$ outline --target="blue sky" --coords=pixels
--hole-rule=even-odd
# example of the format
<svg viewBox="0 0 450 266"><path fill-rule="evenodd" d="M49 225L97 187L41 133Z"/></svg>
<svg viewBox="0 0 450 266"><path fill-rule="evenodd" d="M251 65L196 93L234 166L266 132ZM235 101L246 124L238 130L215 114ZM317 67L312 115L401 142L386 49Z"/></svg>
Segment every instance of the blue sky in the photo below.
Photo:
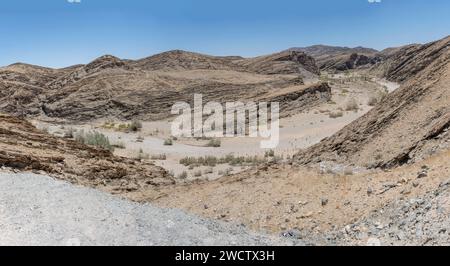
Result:
<svg viewBox="0 0 450 266"><path fill-rule="evenodd" d="M383 0L379 2L369 3L377 0L185 0L117 0L4 0L0 5L0 65L22 62L53 67L62 67L80 63L86 63L103 54L111 54L123 58L137 59L170 49L180 49L218 55L232 55L253 56L266 54L296 46L305 46L315 44L324 44L344 46L365 46L379 49L411 43L423 43L441 38L450 34L450 0Z"/></svg>

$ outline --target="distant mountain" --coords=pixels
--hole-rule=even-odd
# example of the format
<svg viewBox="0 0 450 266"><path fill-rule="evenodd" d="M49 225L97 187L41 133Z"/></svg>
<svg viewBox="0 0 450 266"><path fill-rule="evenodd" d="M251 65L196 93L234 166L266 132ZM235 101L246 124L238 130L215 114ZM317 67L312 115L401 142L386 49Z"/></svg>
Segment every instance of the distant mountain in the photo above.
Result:
<svg viewBox="0 0 450 266"><path fill-rule="evenodd" d="M370 48L360 47L351 48L347 47L330 46L322 45L313 45L315 46L292 48L288 49L288 51L294 51L303 52L315 58L317 64L321 70L328 71L342 71L359 68L366 68L375 64L381 60L378 54L379 51Z"/></svg>
<svg viewBox="0 0 450 266"><path fill-rule="evenodd" d="M333 46L321 45L312 45L314 46L304 47L291 48L287 50L294 51L299 51L307 53L309 55L314 57L318 57L326 55L336 55L345 53L348 54L354 53L369 54L375 54L379 52L379 51L371 48L359 47L352 48L346 47Z"/></svg>
<svg viewBox="0 0 450 266"><path fill-rule="evenodd" d="M192 102L194 93L202 93L206 101L217 101L222 102L242 100L251 100L257 97L267 98L275 92L280 99L299 99L292 101L296 108L306 108L317 101L323 101L330 97L329 86L313 86L305 91L304 79L316 79L320 72L313 58L302 52L289 51L253 58L245 58L234 56L213 56L190 52L176 50L159 54L138 60L125 60L109 55L102 56L85 65L78 65L62 69L53 69L21 64L0 68L0 112L23 116L43 116L49 118L58 118L76 121L86 121L103 118L156 120L171 116L170 108L177 101ZM282 92L292 94L285 97Z"/></svg>

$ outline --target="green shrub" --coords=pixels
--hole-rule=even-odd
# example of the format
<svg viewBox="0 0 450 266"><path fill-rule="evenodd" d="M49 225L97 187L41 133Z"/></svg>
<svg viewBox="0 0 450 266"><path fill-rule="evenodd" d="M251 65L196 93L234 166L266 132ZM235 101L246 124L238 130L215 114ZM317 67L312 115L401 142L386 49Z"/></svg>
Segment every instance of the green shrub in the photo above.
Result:
<svg viewBox="0 0 450 266"><path fill-rule="evenodd" d="M275 154L274 150L269 150L265 152L265 158L272 157L276 156L275 155Z"/></svg>
<svg viewBox="0 0 450 266"><path fill-rule="evenodd" d="M134 121L129 125L129 129L134 132L140 131L142 128L142 123L139 121Z"/></svg>
<svg viewBox="0 0 450 266"><path fill-rule="evenodd" d="M111 144L108 137L107 137L103 134L96 131L86 133L82 131L75 135L75 140L79 142L84 144L93 146L98 147L112 151L114 150L114 148Z"/></svg>
<svg viewBox="0 0 450 266"><path fill-rule="evenodd" d="M211 139L206 145L206 147L221 147L221 141L217 139Z"/></svg>

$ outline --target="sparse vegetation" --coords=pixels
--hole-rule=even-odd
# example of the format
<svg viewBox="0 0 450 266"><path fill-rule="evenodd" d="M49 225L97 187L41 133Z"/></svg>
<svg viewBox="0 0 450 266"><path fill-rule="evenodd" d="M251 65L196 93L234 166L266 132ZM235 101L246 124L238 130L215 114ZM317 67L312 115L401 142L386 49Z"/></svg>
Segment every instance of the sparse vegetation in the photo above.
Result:
<svg viewBox="0 0 450 266"><path fill-rule="evenodd" d="M335 112L333 112L329 114L329 117L334 119L336 118L343 117L343 112L339 111Z"/></svg>
<svg viewBox="0 0 450 266"><path fill-rule="evenodd" d="M82 130L76 134L75 139L77 141L84 144L98 147L112 151L114 150L114 148L111 144L108 137L107 137L103 134L96 131L86 133Z"/></svg>
<svg viewBox="0 0 450 266"><path fill-rule="evenodd" d="M264 163L268 161L269 157L265 158L261 158L257 156L246 156L248 157L240 156L235 156L230 154L224 157L218 158L214 156L209 156L194 158L196 157L185 157L180 160L180 164L187 166L206 166L213 167L217 165L226 164L237 166L247 166L258 165Z"/></svg>
<svg viewBox="0 0 450 266"><path fill-rule="evenodd" d="M184 171L176 177L179 179L186 179L188 175L186 171Z"/></svg>
<svg viewBox="0 0 450 266"><path fill-rule="evenodd" d="M173 141L170 137L168 140L167 138L164 142L164 145L167 146L172 146L173 145Z"/></svg>
<svg viewBox="0 0 450 266"><path fill-rule="evenodd" d="M367 104L370 106L375 106L378 102L378 98L374 96L371 96L369 99Z"/></svg>
<svg viewBox="0 0 450 266"><path fill-rule="evenodd" d="M352 98L346 103L345 110L348 111L355 111L355 112L359 110L359 106L357 102L354 98Z"/></svg>
<svg viewBox="0 0 450 266"><path fill-rule="evenodd" d="M151 155L151 160L166 160L167 158L166 154L160 154L156 155Z"/></svg>
<svg viewBox="0 0 450 266"><path fill-rule="evenodd" d="M221 141L218 139L211 139L206 145L206 147L221 147Z"/></svg>
<svg viewBox="0 0 450 266"><path fill-rule="evenodd" d="M274 149L273 151L272 149L265 152L265 158L272 157L276 156L275 155Z"/></svg>
<svg viewBox="0 0 450 266"><path fill-rule="evenodd" d="M137 159L142 160L146 160L150 158L149 155L150 154L144 153L139 153Z"/></svg>
<svg viewBox="0 0 450 266"><path fill-rule="evenodd" d="M142 123L139 121L134 121L129 125L129 129L134 132L140 131L142 128Z"/></svg>
<svg viewBox="0 0 450 266"><path fill-rule="evenodd" d="M128 132L137 132L141 130L142 128L142 123L139 121L133 121L130 123L123 123L117 124L113 122L105 122L102 126L102 128L109 129L113 129L117 131Z"/></svg>

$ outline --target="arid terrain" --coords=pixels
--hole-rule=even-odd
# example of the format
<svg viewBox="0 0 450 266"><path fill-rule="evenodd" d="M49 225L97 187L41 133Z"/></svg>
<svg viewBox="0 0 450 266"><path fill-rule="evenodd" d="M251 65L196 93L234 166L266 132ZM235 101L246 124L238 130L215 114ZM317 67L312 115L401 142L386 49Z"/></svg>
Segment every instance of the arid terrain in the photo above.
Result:
<svg viewBox="0 0 450 266"><path fill-rule="evenodd" d="M129 200L162 208L179 209L198 216L226 223L242 225L255 232L286 238L303 245L450 245L450 48L450 36L432 43L408 45L379 51L362 47L350 48L319 45L303 48L292 48L278 53L251 58L236 56L213 56L177 50L159 54L138 60L121 59L110 55L103 56L85 65L77 65L61 69L53 69L19 63L0 68L0 173L32 172L110 193ZM236 137L228 138L189 138L172 136L171 123L174 118L170 108L177 101L194 102L194 94L203 94L203 102L214 101L221 103L233 101L280 102L280 142L276 149L260 149L261 138Z"/></svg>

